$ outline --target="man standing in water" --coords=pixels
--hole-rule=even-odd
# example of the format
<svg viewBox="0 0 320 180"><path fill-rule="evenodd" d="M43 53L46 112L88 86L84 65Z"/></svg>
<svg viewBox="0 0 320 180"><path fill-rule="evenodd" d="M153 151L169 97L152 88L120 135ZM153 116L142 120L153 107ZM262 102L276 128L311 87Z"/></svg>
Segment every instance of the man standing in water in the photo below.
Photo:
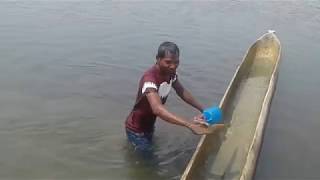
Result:
<svg viewBox="0 0 320 180"><path fill-rule="evenodd" d="M185 89L179 81L176 72L176 70L179 64L179 49L176 44L169 42L164 42L159 46L156 58L156 64L144 73L139 84L139 88L135 104L125 123L128 140L134 145L136 149L144 151L150 149L154 128L154 124L157 116L170 123L183 126L189 129L195 134L206 134L210 133L209 128L201 124L192 122L172 113L166 109L164 105L170 91L171 87L173 87L180 98L201 112L203 111L203 106L193 98L190 92ZM201 115L195 117L196 120L202 120Z"/></svg>

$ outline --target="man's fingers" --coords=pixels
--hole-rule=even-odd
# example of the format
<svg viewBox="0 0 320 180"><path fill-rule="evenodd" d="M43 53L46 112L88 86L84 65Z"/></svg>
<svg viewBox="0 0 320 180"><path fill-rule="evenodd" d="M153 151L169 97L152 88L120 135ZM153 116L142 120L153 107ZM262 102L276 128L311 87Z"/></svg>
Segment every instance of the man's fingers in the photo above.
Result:
<svg viewBox="0 0 320 180"><path fill-rule="evenodd" d="M216 124L212 126L216 128L216 129L220 129L229 127L229 125L223 124Z"/></svg>
<svg viewBox="0 0 320 180"><path fill-rule="evenodd" d="M223 124L216 124L212 126L209 126L205 127L205 134L211 134L224 129L227 127Z"/></svg>
<svg viewBox="0 0 320 180"><path fill-rule="evenodd" d="M194 120L196 120L204 121L204 118L202 114L200 114L196 116L195 115Z"/></svg>
<svg viewBox="0 0 320 180"><path fill-rule="evenodd" d="M207 122L200 120L193 120L194 124L200 125L206 127L210 126L209 125Z"/></svg>
<svg viewBox="0 0 320 180"><path fill-rule="evenodd" d="M215 124L211 126L209 126L203 122L202 121L198 122L200 121L194 121L193 127L192 130L194 134L202 135L205 134L211 134L224 129L228 127L230 125L228 124Z"/></svg>

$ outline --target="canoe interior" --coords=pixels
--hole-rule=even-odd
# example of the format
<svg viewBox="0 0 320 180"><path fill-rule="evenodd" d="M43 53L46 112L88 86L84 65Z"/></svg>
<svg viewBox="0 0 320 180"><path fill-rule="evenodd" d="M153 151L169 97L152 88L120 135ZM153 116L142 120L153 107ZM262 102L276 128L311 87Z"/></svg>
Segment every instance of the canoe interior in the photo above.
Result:
<svg viewBox="0 0 320 180"><path fill-rule="evenodd" d="M181 179L240 179L248 154L251 145L256 132L256 127L260 117L263 104L268 90L270 91L270 85L274 78L277 72L277 68L280 55L280 43L277 37L272 33L267 33L259 39L250 47L241 64L237 70L219 106L223 109L225 123L230 123L230 127L224 131L217 134L207 135L202 137L195 152L186 169Z"/></svg>

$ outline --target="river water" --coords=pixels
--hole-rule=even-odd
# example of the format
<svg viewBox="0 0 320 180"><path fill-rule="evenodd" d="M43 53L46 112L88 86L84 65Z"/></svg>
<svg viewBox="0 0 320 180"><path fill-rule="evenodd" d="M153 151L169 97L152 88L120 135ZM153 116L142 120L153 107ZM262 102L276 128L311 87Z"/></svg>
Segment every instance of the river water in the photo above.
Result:
<svg viewBox="0 0 320 180"><path fill-rule="evenodd" d="M194 150L199 139L188 130L158 120L156 125L154 157L146 162L133 155L127 143L124 131L124 121L134 102L139 79L143 72L155 62L156 49L162 41L175 41L181 49L181 64L178 71L180 80L200 102L207 106L219 103L231 78L247 49L256 39L270 29L275 29L282 44L282 58L276 92L273 100L255 177L256 180L275 179L320 179L318 171L320 164L320 146L318 141L320 122L319 104L320 79L317 74L320 63L318 59L320 43L320 3L316 1L210 1L179 2L141 1L28 1L0 1L0 129L0 179L178 179ZM172 92L166 107L172 111L188 119L198 113L177 98Z"/></svg>

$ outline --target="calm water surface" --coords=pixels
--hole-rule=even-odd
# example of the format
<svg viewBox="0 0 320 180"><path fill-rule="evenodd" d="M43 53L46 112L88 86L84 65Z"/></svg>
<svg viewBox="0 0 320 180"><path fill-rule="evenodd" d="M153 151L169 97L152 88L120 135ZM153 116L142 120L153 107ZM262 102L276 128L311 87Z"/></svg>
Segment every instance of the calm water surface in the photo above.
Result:
<svg viewBox="0 0 320 180"><path fill-rule="evenodd" d="M146 162L134 155L128 146L124 132L124 120L134 102L138 81L144 70L153 64L157 47L163 41L169 40L177 43L181 51L180 81L205 105L218 104L236 68L249 46L261 35L269 29L275 29L282 43L283 51L277 88L273 101L255 179L320 179L318 171L320 164L319 152L320 104L320 79L318 74L320 39L320 3L316 1L239 1L189 2L134 2L82 1L0 1L0 8L0 153L0 179L7 179L178 179L194 150L199 138L186 129L171 125L159 120L156 125L154 157ZM189 118L198 113L185 104L172 93L167 106L172 111Z"/></svg>

